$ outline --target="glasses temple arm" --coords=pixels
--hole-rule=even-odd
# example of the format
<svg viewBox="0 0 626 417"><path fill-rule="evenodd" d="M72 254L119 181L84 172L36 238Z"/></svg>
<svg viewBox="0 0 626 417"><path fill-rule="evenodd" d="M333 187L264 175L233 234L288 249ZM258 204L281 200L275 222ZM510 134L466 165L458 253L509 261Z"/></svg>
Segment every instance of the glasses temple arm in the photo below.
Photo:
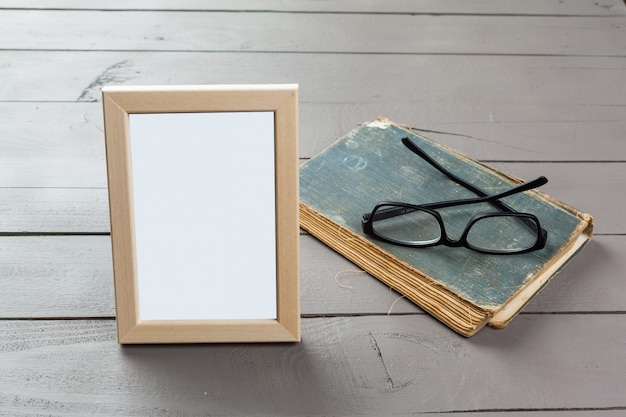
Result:
<svg viewBox="0 0 626 417"><path fill-rule="evenodd" d="M458 184L472 191L480 196L486 196L489 194L477 187L465 181L459 177L449 171L442 166L432 158L407 137L402 139L402 142L406 147L419 156L449 178Z"/></svg>
<svg viewBox="0 0 626 417"><path fill-rule="evenodd" d="M488 195L476 198L453 200L441 202L424 204L415 206L411 205L404 205L401 207L396 207L380 211L376 213L375 220L381 220L394 217L408 213L422 208L431 210L462 205L490 202L498 202L507 208L506 212L516 213L516 211L503 203L499 202L498 199L536 188L548 182L546 177L542 176L534 180L520 185L500 193L492 195ZM368 220L371 214L363 214L364 220Z"/></svg>
<svg viewBox="0 0 626 417"><path fill-rule="evenodd" d="M484 196L477 198L464 199L447 201L444 202L425 204L419 206L423 208L434 209L463 205L488 202L493 203L499 202L506 207L508 212L517 212L508 206L498 201L500 199L544 185L548 182L547 177L541 176L534 180L517 186L508 190L497 194Z"/></svg>
<svg viewBox="0 0 626 417"><path fill-rule="evenodd" d="M467 204L481 203L488 202L499 203L503 206L509 209L507 212L514 213L518 213L506 205L498 201L497 199L504 198L508 196L536 188L548 182L547 178L542 176L534 180L523 184L503 192L489 196L481 197L473 199L455 200L445 202L420 205L420 208L434 209L457 206ZM521 220L529 229L538 233L541 240L540 240L544 245L547 238L547 231L541 227L537 228L538 224L527 218L521 218ZM388 217L391 213L387 213Z"/></svg>
<svg viewBox="0 0 626 417"><path fill-rule="evenodd" d="M465 181L446 169L437 162L420 148L411 140L407 137L401 139L401 141L407 148L419 156L450 179L460 185L473 192L479 196L484 197L488 196L489 194L481 189ZM514 210L504 203L496 200L490 202L502 210L509 212L514 212Z"/></svg>

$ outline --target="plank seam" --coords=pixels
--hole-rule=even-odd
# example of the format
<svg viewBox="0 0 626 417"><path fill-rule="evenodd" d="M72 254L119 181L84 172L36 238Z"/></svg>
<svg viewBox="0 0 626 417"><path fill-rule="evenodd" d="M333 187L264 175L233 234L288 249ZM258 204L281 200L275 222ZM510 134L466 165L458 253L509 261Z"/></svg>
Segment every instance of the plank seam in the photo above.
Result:
<svg viewBox="0 0 626 417"><path fill-rule="evenodd" d="M112 12L135 13L219 13L242 14L283 14L338 15L362 15L385 16L423 16L440 17L444 16L491 17L523 17L572 18L611 18L622 17L625 15L615 14L576 14L566 13L562 14L554 13L483 13L461 12L403 12L381 11L334 11L300 10L260 9L243 9L239 10L225 9L162 9L110 8L106 9L102 8L86 8L24 7L0 7L0 11L33 11L37 12L41 11L60 12L88 12L101 13Z"/></svg>
<svg viewBox="0 0 626 417"><path fill-rule="evenodd" d="M560 58L626 58L626 54L580 54L536 53L460 52L404 52L382 51L301 51L279 50L233 50L229 49L219 50L201 50L197 49L191 50L182 49L178 50L166 49L91 49L31 48L27 49L13 48L0 48L0 52L63 52L70 53L74 52L83 53L93 52L98 53L151 53L155 54L172 53L194 53L217 54L266 54L289 55L361 55L384 56L464 56L487 57L528 57L549 58L553 57Z"/></svg>

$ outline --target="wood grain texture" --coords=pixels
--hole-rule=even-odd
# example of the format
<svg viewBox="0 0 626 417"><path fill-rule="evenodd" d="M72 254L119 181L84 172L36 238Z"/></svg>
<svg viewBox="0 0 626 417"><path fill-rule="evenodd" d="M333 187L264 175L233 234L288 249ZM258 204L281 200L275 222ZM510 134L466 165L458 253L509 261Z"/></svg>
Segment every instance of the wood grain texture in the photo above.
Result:
<svg viewBox="0 0 626 417"><path fill-rule="evenodd" d="M626 371L626 351L620 348L626 341L626 320L624 316L589 315L547 316L522 317L505 330L483 332L469 342L461 340L427 316L382 317L361 317L303 320L303 343L286 345L140 346L123 348L115 343L115 323L111 321L2 321L0 327L2 360L0 366L0 414L31 415L39 413L106 415L233 415L356 415L411 414L437 411L442 412L580 409L609 408L624 411L623 376ZM605 342L598 346L598 337Z"/></svg>
<svg viewBox="0 0 626 417"><path fill-rule="evenodd" d="M0 35L5 49L66 50L196 51L291 52L418 54L428 53L574 55L621 56L626 55L626 47L622 41L625 29L620 26L623 17L494 16L475 15L357 14L295 13L286 20L281 13L265 14L253 13L138 11L89 11L5 10L0 16ZM114 26L124 29L115 31L109 29ZM367 30L374 25L378 26L376 31ZM136 25L137 19L142 19L141 25ZM568 42L574 36L578 42ZM411 42L399 42L400 38Z"/></svg>
<svg viewBox="0 0 626 417"><path fill-rule="evenodd" d="M352 103L329 102L320 94L314 95L309 89L316 82L312 75L307 75L304 88L309 91L307 101L300 103L300 157L307 158L313 156L359 124L381 115L423 130L423 134L442 143L482 160L533 161L626 161L626 149L618 138L626 134L626 113L621 105L607 106L600 104L519 104L511 97L507 103L485 103L479 106L468 103L421 102L417 105L412 103L414 96L380 97L374 101L366 97L354 98ZM19 180L23 184L29 180L42 179L37 170L45 168L50 184L59 179L53 170L66 167L97 175L104 180L104 140L101 103L69 102L34 103L26 102L0 102L0 112L15 123L0 124L0 134L4 138L0 145L0 165L12 167L12 180ZM48 120L59 121L51 125Z"/></svg>
<svg viewBox="0 0 626 417"><path fill-rule="evenodd" d="M622 15L622 4L620 0L606 0L595 2L589 2L585 0L527 0L522 4L515 0L490 0L478 2L469 2L462 0L390 0L383 2L375 0L339 0L321 3L309 0L291 0L287 2L280 0L240 0L225 2L218 0L188 0L178 1L174 4L167 0L137 0L130 3L124 0L96 1L85 2L78 0L1 0L0 8L59 10L141 10L240 11L266 13L279 11L298 12L350 13L447 14L478 14L549 15L564 16L587 15Z"/></svg>
<svg viewBox="0 0 626 417"><path fill-rule="evenodd" d="M624 37L626 10L623 0L448 0L228 1L210 0L152 1L0 0L2 43L0 49L0 239L0 318L0 337L0 416L80 415L391 415L512 416L624 416L624 279L626 244L623 210L626 119ZM106 180L100 92L102 85L163 84L278 83L300 82L300 158L310 158L360 123L380 115L426 130L425 135L479 159L489 161L525 179L544 174L550 178L545 191L595 215L598 233L590 245L503 331L487 330L468 341L456 336L368 275L352 272L353 265L308 235L301 236L303 343L295 346L182 346L121 348L116 344L109 236L73 235L77 233L107 233ZM160 19L168 17L190 25L204 39ZM394 22L421 22L429 33L413 26L399 31ZM152 52L97 50L103 48L138 48ZM236 48L229 52L199 52L207 48ZM438 27L437 22L456 23L456 27ZM22 233L45 233L53 236L26 236ZM220 10L220 22L208 12ZM277 36L283 26L293 30ZM133 17L132 28L121 27Z"/></svg>
<svg viewBox="0 0 626 417"><path fill-rule="evenodd" d="M38 171L32 182L28 183L32 188L0 188L0 233L109 233L109 222L106 189L100 188L89 189L75 188L77 181L82 184L89 182L101 185L102 180L92 179L87 175L83 177L72 176L72 170L58 165L59 172L55 174L63 182L55 184L61 188L46 188L45 170ZM626 219L616 207L626 206L626 194L615 190L623 190L623 180L626 176L626 163L564 163L560 164L501 162L489 162L495 167L511 174L527 180L535 178L540 175L544 175L550 180L542 189L560 200L595 216L595 234L626 234ZM11 171L0 165L0 179L3 175L10 176Z"/></svg>
<svg viewBox="0 0 626 417"><path fill-rule="evenodd" d="M111 242L109 236L44 236L1 236L0 241L0 288L0 318L36 318L111 317L115 315L111 250Z"/></svg>
<svg viewBox="0 0 626 417"><path fill-rule="evenodd" d="M188 343L211 342L292 342L300 340L300 314L298 246L298 154L297 84L269 85L108 87L102 89L104 112L109 198L111 217L111 229L118 335L119 343ZM261 111L272 112L274 125L270 140L273 144L270 185L275 188L275 200L271 213L275 213L276 253L275 268L276 314L274 319L252 320L178 320L167 318L159 320L144 320L140 314L139 270L141 260L136 249L135 219L133 211L133 201L139 188L136 182L133 186L132 165L139 160L131 158L131 141L128 114L139 113L157 114L161 113L234 112ZM177 164L174 160L170 166L177 170ZM192 205L197 202L193 199L185 203ZM215 256L222 256L219 251L214 251ZM154 228L161 227L157 224L150 224Z"/></svg>
<svg viewBox="0 0 626 417"><path fill-rule="evenodd" d="M602 57L441 55L316 54L290 54L218 52L214 53L179 52L27 51L1 51L3 60L12 64L0 67L0 76L7 81L0 93L0 101L99 101L101 87L105 85L206 84L268 84L298 82L300 86L300 101L306 103L316 99L328 103L383 103L397 100L418 107L426 103L436 107L453 104L470 106L501 105L543 106L567 104L571 106L621 106L625 105L624 67L625 57ZM256 71L245 72L234 69L252 68ZM41 70L48 75L44 80L40 75ZM73 69L70 77L66 68Z"/></svg>
<svg viewBox="0 0 626 417"><path fill-rule="evenodd" d="M0 236L0 288L0 319L74 317L115 317L110 237L106 236ZM398 294L367 274L311 236L305 235L300 237L301 257L301 312L304 317L354 315L421 314L421 310ZM524 313L567 313L626 312L626 282L623 278L626 262L622 254L626 252L626 238L622 236L596 236L586 249L543 290L525 309Z"/></svg>
<svg viewBox="0 0 626 417"><path fill-rule="evenodd" d="M95 189L87 188L55 188L35 187L33 188L0 188L0 234L105 234L110 232L110 227L107 192L106 188Z"/></svg>

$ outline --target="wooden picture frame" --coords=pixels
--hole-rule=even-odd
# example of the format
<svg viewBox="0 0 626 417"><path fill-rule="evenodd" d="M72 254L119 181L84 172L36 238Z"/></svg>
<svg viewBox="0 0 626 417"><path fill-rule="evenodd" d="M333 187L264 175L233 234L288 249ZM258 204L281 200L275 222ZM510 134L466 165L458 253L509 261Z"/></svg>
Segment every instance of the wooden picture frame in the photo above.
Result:
<svg viewBox="0 0 626 417"><path fill-rule="evenodd" d="M117 321L119 343L295 342L300 340L299 279L298 158L298 86L294 84L278 85L156 86L119 86L102 88Z"/></svg>

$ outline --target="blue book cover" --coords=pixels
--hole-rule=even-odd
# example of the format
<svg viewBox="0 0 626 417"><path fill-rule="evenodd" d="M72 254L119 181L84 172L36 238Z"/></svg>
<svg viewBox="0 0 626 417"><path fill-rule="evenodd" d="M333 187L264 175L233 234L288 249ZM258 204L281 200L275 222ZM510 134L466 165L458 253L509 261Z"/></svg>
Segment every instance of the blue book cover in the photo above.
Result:
<svg viewBox="0 0 626 417"><path fill-rule="evenodd" d="M544 287L591 238L593 226L592 217L534 189L500 199L515 211L534 214L548 234L543 249L513 255L498 255L481 253L464 247L435 246L422 248L407 247L385 242L364 233L361 224L363 215L369 213L381 201L402 202L417 205L451 200L477 198L476 193L456 183L406 147L401 140L407 137L446 169L490 195L497 194L519 185L522 181L479 162L415 133L410 129L381 118L358 127L303 164L300 169L300 226L375 277L396 290L460 334L470 337L485 325L497 328L505 327L539 290ZM439 209L447 235L456 239L475 213L498 211L490 202ZM486 239L495 239L499 230L484 231Z"/></svg>

